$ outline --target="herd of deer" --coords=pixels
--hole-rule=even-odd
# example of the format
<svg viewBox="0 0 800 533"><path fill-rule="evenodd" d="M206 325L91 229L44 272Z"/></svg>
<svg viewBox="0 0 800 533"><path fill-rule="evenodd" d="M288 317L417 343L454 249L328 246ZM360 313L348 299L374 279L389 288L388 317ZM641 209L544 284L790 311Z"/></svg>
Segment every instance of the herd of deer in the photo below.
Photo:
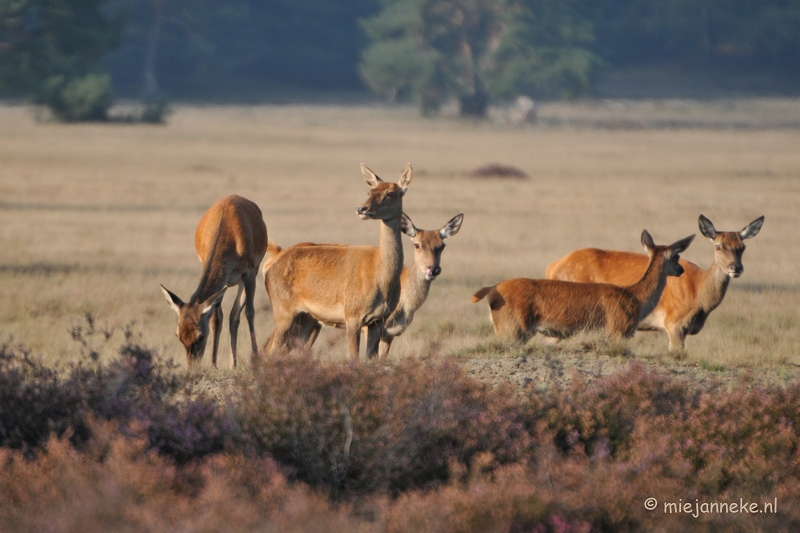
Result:
<svg viewBox="0 0 800 533"><path fill-rule="evenodd" d="M200 283L187 303L161 285L169 304L179 316L177 335L185 348L189 366L202 360L210 331L212 335L212 364L216 367L223 314L220 305L227 288L238 284L238 292L229 317L232 365L236 367L238 326L242 309L247 317L253 354L258 353L254 323L254 297L258 268L265 254L269 256L263 267L265 284L273 312L274 328L266 345L267 353L311 348L323 325L345 328L349 356L358 358L361 335L365 337L367 358L387 356L393 338L403 333L428 295L431 282L441 273L440 261L445 239L459 232L464 214L455 216L439 230L419 230L403 211L402 199L414 175L408 163L397 183L385 182L363 164L360 169L370 189L367 201L356 210L361 219L381 221L379 247L302 243L283 249L268 239L261 211L256 204L235 194L217 201L202 217L195 233L196 250L203 265ZM743 240L756 236L764 221L763 215L738 232L718 232L710 220L700 214L699 229L715 246L713 265L706 271L679 257L694 239L694 234L667 246L656 245L646 229L640 238L647 255L590 248L577 250L549 265L545 279L512 278L475 292L473 303L487 298L495 333L524 343L537 332L549 337L563 338L585 329L604 329L610 337L631 338L636 330L666 330L670 350L683 349L686 335L699 334L709 313L722 303L730 278L742 275ZM401 232L413 239L415 263L404 268Z"/></svg>

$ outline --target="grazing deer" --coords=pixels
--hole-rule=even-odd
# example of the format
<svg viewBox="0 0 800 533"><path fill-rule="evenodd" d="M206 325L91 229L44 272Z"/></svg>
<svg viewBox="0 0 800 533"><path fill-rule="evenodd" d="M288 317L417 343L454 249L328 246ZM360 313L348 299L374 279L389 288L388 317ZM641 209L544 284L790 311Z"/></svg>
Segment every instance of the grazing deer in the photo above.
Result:
<svg viewBox="0 0 800 533"><path fill-rule="evenodd" d="M680 255L692 242L694 235L687 237L668 246L656 246L646 229L641 235L641 243L650 256L645 273L637 283L624 287L607 284L574 282L520 278L506 280L492 287L484 287L473 296L472 301L477 302L487 296L494 328L498 335L513 338L524 343L537 332L549 337L564 338L584 329L604 329L610 337L632 337L640 322L656 305L666 284L667 276L679 276L684 272L678 261Z"/></svg>
<svg viewBox="0 0 800 533"><path fill-rule="evenodd" d="M251 201L236 195L218 200L202 217L196 230L195 239L196 249L203 268L199 285L187 304L161 284L162 290L168 302L178 315L177 335L186 350L187 362L191 367L202 359L208 338L209 326L213 334L212 365L216 367L220 332L223 315L220 305L227 287L238 285L238 291L230 315L231 356L233 368L237 363L237 337L241 311L245 310L249 327L253 355L258 352L254 324L254 302L256 275L267 246L267 229L258 206Z"/></svg>
<svg viewBox="0 0 800 533"><path fill-rule="evenodd" d="M699 230L714 243L714 259L710 268L705 270L688 261L681 259L680 263L686 272L682 277L669 279L660 300L654 310L638 325L641 331L665 331L669 339L669 350L683 350L686 336L699 334L709 314L720 305L725 295L731 277L737 278L743 273L742 256L746 246L742 241L758 235L764 221L763 215L738 232L718 232L711 221L701 214L699 218ZM617 285L626 285L636 279L646 267L647 259L643 254L587 248L575 251L549 265L546 274L546 278L582 282L611 283Z"/></svg>
<svg viewBox="0 0 800 533"><path fill-rule="evenodd" d="M400 280L401 284L400 299L392 314L382 322L377 322L368 326L367 343L367 356L372 359L377 354L380 359L386 358L394 337L401 335L410 324L415 313L426 300L432 282L441 272L441 255L445 247L443 240L458 233L463 221L463 214L458 214L439 230L424 230L416 228L410 218L404 212L401 224L402 231L414 241L414 264L403 269Z"/></svg>
<svg viewBox="0 0 800 533"><path fill-rule="evenodd" d="M362 163L361 168L365 181L371 187L367 201L356 211L363 220L375 219L381 222L379 247L334 245L305 243L284 249L265 264L265 285L272 304L274 327L269 343L269 352L295 347L313 334L304 328L319 328L315 322L331 326L345 328L349 355L357 360L359 349L359 334L362 326L387 317L398 303L400 291L400 276L403 266L403 254L401 236L402 199L413 177L412 166L407 164L397 184L384 182ZM308 319L297 316L308 314Z"/></svg>

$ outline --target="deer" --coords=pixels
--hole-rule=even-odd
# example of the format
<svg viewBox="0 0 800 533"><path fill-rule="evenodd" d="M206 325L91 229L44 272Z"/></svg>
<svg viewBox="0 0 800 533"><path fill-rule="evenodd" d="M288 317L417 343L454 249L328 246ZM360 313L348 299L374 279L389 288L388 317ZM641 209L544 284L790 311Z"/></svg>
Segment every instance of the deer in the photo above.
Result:
<svg viewBox="0 0 800 533"><path fill-rule="evenodd" d="M229 322L232 366L236 368L238 331L242 309L248 322L253 355L257 355L258 351L254 322L255 315L254 300L257 272L267 246L267 229L260 209L254 202L237 195L231 195L215 202L202 217L196 229L195 243L198 256L203 266L199 285L187 303L161 284L161 289L170 306L178 314L178 326L176 334L186 351L187 363L190 367L199 363L204 355L210 330L213 336L212 347L212 364L216 369L220 334L223 317L221 304L227 288L238 285L238 291L230 313Z"/></svg>
<svg viewBox="0 0 800 533"><path fill-rule="evenodd" d="M404 212L401 223L401 231L412 239L414 247L414 262L411 266L403 268L400 280L401 288L399 302L390 316L383 321L368 325L366 354L369 359L377 357L382 360L387 357L393 339L403 333L411 323L415 313L427 299L431 284L441 273L441 255L445 247L444 240L458 233L463 222L463 213L457 215L450 220L439 230L427 230L416 228L411 219Z"/></svg>
<svg viewBox="0 0 800 533"><path fill-rule="evenodd" d="M610 338L620 339L632 337L642 319L649 314L656 305L664 289L668 276L680 276L684 270L679 263L680 254L690 245L695 235L684 238L668 246L655 245L649 233L645 229L641 236L641 244L650 256L646 271L636 283L624 287L599 283L581 283L557 280L518 278L503 281L491 287L485 287L476 292L472 298L473 304L487 297L492 322L497 335L525 343L538 332L545 336L560 339L568 337L582 330L603 329Z"/></svg>
<svg viewBox="0 0 800 533"><path fill-rule="evenodd" d="M660 300L652 313L641 322L638 329L644 331L663 331L667 333L670 351L684 351L686 335L697 335L703 328L710 313L720 305L725 295L731 278L738 278L743 274L742 256L746 247L743 241L755 237L759 232L764 221L764 216L759 217L739 231L717 231L711 221L701 213L698 222L701 233L711 241L714 247L713 262L707 270L681 258L680 263L686 272L680 278L669 278ZM580 282L594 282L626 285L636 279L646 267L648 257L637 253L586 248L574 251L549 265L546 272L546 278Z"/></svg>
<svg viewBox="0 0 800 533"><path fill-rule="evenodd" d="M406 165L397 183L385 182L362 163L361 172L370 189L366 202L355 211L364 220L380 220L379 247L305 243L283 249L265 263L264 273L266 289L272 305L274 328L268 343L268 353L296 348L299 343L308 344L318 323L345 329L348 352L352 359L358 359L361 327L388 317L398 303L400 294L400 276L403 266L403 252L401 238L402 200L413 177L413 171L410 163Z"/></svg>
<svg viewBox="0 0 800 533"><path fill-rule="evenodd" d="M370 360L377 356L380 360L386 358L393 339L403 333L411 322L415 313L427 299L431 283L441 274L441 255L445 247L443 240L458 233L463 221L463 213L455 216L439 230L427 230L416 228L409 216L403 212L401 220L401 231L412 239L414 247L414 262L411 266L403 268L400 277L400 299L392 314L383 321L377 321L370 325L362 327L362 338L366 338L366 355ZM311 349L320 331L322 324L306 313L296 315L292 328L293 336L304 350ZM265 273L283 249L270 240L267 248L269 256L264 268ZM301 243L294 246L308 246L314 243Z"/></svg>

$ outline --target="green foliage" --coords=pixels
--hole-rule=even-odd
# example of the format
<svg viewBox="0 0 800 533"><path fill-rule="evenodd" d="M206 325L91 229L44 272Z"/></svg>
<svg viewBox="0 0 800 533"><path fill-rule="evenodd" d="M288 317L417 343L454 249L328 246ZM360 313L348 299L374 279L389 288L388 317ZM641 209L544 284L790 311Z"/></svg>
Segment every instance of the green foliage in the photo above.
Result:
<svg viewBox="0 0 800 533"><path fill-rule="evenodd" d="M161 99L157 99L146 101L138 121L143 123L152 124L162 124L166 121L166 117L170 114L171 109L167 100L162 98Z"/></svg>
<svg viewBox="0 0 800 533"><path fill-rule="evenodd" d="M496 99L507 100L521 94L536 97L559 97L572 98L591 93L601 62L592 49L594 38L591 22L582 14L579 0L567 1L548 0L542 1L520 0L507 16L506 30L487 58L485 66L488 92Z"/></svg>
<svg viewBox="0 0 800 533"><path fill-rule="evenodd" d="M101 121L106 120L107 112L113 101L110 74L88 74L84 76L68 79L63 75L52 76L45 81L34 100L38 104L46 105L57 119L64 122Z"/></svg>
<svg viewBox="0 0 800 533"><path fill-rule="evenodd" d="M384 10L373 18L363 21L364 28L374 43L363 52L361 72L368 85L375 91L393 98L410 98L416 100L423 114L434 113L449 96L459 99L462 115L485 116L489 97L505 101L518 95L575 97L591 92L601 61L591 50L593 35L591 22L580 14L579 0L570 2L519 0L515 1L477 0L470 2L455 2L443 0L384 0Z"/></svg>
<svg viewBox="0 0 800 533"><path fill-rule="evenodd" d="M0 93L35 95L36 101L50 107L57 118L68 121L81 120L103 120L111 99L110 77L100 74L99 64L102 58L118 44L124 21L124 13L119 11L110 17L112 0L1 0L0 6Z"/></svg>
<svg viewBox="0 0 800 533"><path fill-rule="evenodd" d="M142 72L151 67L159 87L171 96L234 99L263 99L265 93L278 87L304 87L327 90L360 88L356 65L365 37L358 27L357 20L372 13L378 0L311 0L300 2L289 0L260 1L254 0L129 0L130 20L124 43L106 62L114 75L115 84L120 94L141 95L144 88ZM153 57L148 58L148 48L155 43Z"/></svg>
<svg viewBox="0 0 800 533"><path fill-rule="evenodd" d="M471 0L466 2L449 0L383 0L383 10L373 17L362 21L363 28L374 43L363 52L361 72L369 87L392 98L408 96L417 102L423 114L435 113L449 96L459 99L461 115L485 116L488 102L480 66L481 59L489 48L490 41L501 32L500 18L505 8L504 0Z"/></svg>
<svg viewBox="0 0 800 533"><path fill-rule="evenodd" d="M674 61L691 68L718 67L720 62L739 69L760 71L800 66L800 3L795 1L773 0L740 0L734 4L724 0L674 0L663 2L650 2L646 0L603 0L590 6L598 39L596 49L607 60L618 65Z"/></svg>

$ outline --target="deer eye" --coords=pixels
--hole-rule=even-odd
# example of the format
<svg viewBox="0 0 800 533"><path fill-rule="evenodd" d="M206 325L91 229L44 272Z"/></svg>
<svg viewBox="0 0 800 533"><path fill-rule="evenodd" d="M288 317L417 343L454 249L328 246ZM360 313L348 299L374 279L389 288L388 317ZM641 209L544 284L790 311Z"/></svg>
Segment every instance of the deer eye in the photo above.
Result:
<svg viewBox="0 0 800 533"><path fill-rule="evenodd" d="M386 194L387 197L391 198L395 197L395 192L391 191Z"/></svg>
<svg viewBox="0 0 800 533"><path fill-rule="evenodd" d="M716 246L715 244L715 249L717 250L721 250L721 247L718 243Z"/></svg>
<svg viewBox="0 0 800 533"><path fill-rule="evenodd" d="M414 245L415 249L419 249L420 247L420 245L416 243L414 243Z"/></svg>

